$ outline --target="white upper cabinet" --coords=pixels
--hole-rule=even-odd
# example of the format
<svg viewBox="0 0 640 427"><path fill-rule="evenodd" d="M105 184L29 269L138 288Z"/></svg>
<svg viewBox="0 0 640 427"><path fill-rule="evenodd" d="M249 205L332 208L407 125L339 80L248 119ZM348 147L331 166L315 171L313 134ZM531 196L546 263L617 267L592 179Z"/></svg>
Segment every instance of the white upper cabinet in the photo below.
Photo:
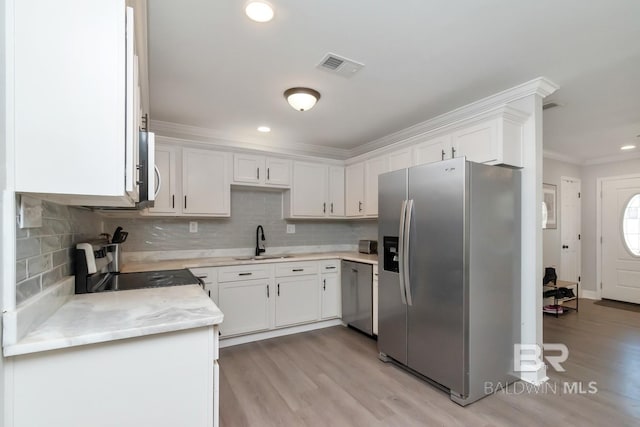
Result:
<svg viewBox="0 0 640 427"><path fill-rule="evenodd" d="M364 183L365 197L365 216L377 217L378 213L378 177L379 175L388 171L387 160L387 156L382 156L373 159L367 160L365 164L365 179Z"/></svg>
<svg viewBox="0 0 640 427"><path fill-rule="evenodd" d="M182 212L187 215L205 215L230 216L230 190L228 178L228 165L229 161L227 153L205 150L184 148L182 154L183 201Z"/></svg>
<svg viewBox="0 0 640 427"><path fill-rule="evenodd" d="M344 217L344 168L340 166L333 166L325 164L294 161L291 190L283 194L283 209L285 218L315 218Z"/></svg>
<svg viewBox="0 0 640 427"><path fill-rule="evenodd" d="M13 45L14 53L7 63L15 88L9 101L15 111L14 124L15 191L48 194L58 197L58 201L71 204L130 206L134 200L127 194L136 195L134 160L137 118L127 113L140 111L134 98L136 92L135 59L132 40L132 21L127 25L125 0L62 0L53 2L48 0L15 1L14 17L15 32L8 34L8 43Z"/></svg>
<svg viewBox="0 0 640 427"><path fill-rule="evenodd" d="M156 213L178 214L180 211L179 202L176 206L177 150L176 148L158 145L155 152L156 174L155 173L157 194L155 198L154 207L149 209L149 212Z"/></svg>
<svg viewBox="0 0 640 427"><path fill-rule="evenodd" d="M290 187L291 183L291 161L283 159L271 157L266 157L265 162L266 175L265 176L265 185L273 186Z"/></svg>
<svg viewBox="0 0 640 427"><path fill-rule="evenodd" d="M419 165L443 160L450 159L452 154L451 147L451 135L445 135L437 138L430 139L415 146L414 151L414 164Z"/></svg>
<svg viewBox="0 0 640 427"><path fill-rule="evenodd" d="M522 167L522 140L523 124L526 119L526 115L512 108L506 107L496 113L490 118L471 124L459 126L448 133L433 138L414 146L414 161L416 165L449 159L455 157L465 156L468 160L480 163L509 165L518 167Z"/></svg>
<svg viewBox="0 0 640 427"><path fill-rule="evenodd" d="M246 154L233 154L233 184L244 185L281 187L286 188L291 186L291 161L284 159Z"/></svg>
<svg viewBox="0 0 640 427"><path fill-rule="evenodd" d="M328 169L328 177L329 181L328 186L328 199L329 205L327 211L327 216L338 217L344 217L345 213L345 171L344 167L338 166L330 166Z"/></svg>
<svg viewBox="0 0 640 427"><path fill-rule="evenodd" d="M285 198L290 198L289 203L285 203L285 207L289 206L289 217L322 217L326 215L327 201L328 169L327 165L314 163L300 162L293 162L293 184L290 194L285 194Z"/></svg>
<svg viewBox="0 0 640 427"><path fill-rule="evenodd" d="M201 149L181 148L159 144L156 148L156 173L157 195L154 207L141 212L146 215L159 216L230 216L230 186L229 179L230 157L229 153Z"/></svg>
<svg viewBox="0 0 640 427"><path fill-rule="evenodd" d="M411 148L404 148L406 149L397 150L386 155L388 163L388 171L393 171L411 167L413 163L412 158L412 152Z"/></svg>
<svg viewBox="0 0 640 427"><path fill-rule="evenodd" d="M353 217L364 216L364 161L347 166L345 170L346 172L346 217Z"/></svg>

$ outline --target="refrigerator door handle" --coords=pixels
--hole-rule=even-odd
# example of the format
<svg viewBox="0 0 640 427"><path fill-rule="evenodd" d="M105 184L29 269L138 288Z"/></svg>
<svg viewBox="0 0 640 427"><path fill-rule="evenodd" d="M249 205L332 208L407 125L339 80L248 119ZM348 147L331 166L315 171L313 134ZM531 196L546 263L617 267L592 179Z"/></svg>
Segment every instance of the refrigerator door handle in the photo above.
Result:
<svg viewBox="0 0 640 427"><path fill-rule="evenodd" d="M402 269L404 270L404 282L407 304L412 307L412 301L410 281L410 239L411 223L413 212L414 201L411 198L407 203L407 207L404 232L405 232L404 238L403 259Z"/></svg>
<svg viewBox="0 0 640 427"><path fill-rule="evenodd" d="M399 229L398 235L399 237L397 252L398 256L398 261L399 283L402 303L405 305L407 304L405 293L404 260L404 241L405 225L407 204L407 200L403 200L401 209Z"/></svg>

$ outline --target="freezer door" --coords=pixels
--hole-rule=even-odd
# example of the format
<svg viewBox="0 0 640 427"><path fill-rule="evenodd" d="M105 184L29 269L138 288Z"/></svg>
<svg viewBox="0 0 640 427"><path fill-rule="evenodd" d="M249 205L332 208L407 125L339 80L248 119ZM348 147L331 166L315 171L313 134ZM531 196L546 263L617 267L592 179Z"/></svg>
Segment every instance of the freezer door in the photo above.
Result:
<svg viewBox="0 0 640 427"><path fill-rule="evenodd" d="M410 168L408 175L408 198L413 201L411 224L409 232L409 259L410 295L412 304L408 306L408 366L458 394L465 395L467 389L466 334L466 263L465 248L466 226L466 163L462 157L446 161Z"/></svg>
<svg viewBox="0 0 640 427"><path fill-rule="evenodd" d="M399 232L403 202L405 202L407 195L407 168L396 171L379 175L378 239L385 247L379 253L378 319L378 348L380 352L404 364L407 364L407 308L404 295L404 290L400 283L398 258ZM390 258L385 260L385 256Z"/></svg>

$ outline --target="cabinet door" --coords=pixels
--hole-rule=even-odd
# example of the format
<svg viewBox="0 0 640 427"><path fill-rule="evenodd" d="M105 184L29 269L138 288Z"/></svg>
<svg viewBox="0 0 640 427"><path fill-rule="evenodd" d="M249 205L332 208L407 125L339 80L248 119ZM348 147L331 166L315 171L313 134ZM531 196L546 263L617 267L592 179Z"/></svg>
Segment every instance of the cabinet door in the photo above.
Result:
<svg viewBox="0 0 640 427"><path fill-rule="evenodd" d="M340 283L339 277L337 273L330 274L322 274L321 279L321 319L333 318L341 316L341 309L340 304L341 300Z"/></svg>
<svg viewBox="0 0 640 427"><path fill-rule="evenodd" d="M251 280L249 281L243 281L224 283L220 283L218 293L219 307L224 314L224 320L220 327L221 337L245 333L256 332L269 329L269 298L272 297L272 290L268 280Z"/></svg>
<svg viewBox="0 0 640 427"><path fill-rule="evenodd" d="M150 213L170 213L177 214L179 211L179 202L176 195L176 179L177 153L175 148L167 147L157 146L155 151L156 181L157 196L155 197L154 207L148 209Z"/></svg>
<svg viewBox="0 0 640 427"><path fill-rule="evenodd" d="M326 165L300 162L294 162L293 169L292 204L292 215L299 216L320 217L325 215L327 199L328 168Z"/></svg>
<svg viewBox="0 0 640 427"><path fill-rule="evenodd" d="M15 143L13 147L15 162L15 191L56 194L104 196L125 198L125 118L126 43L125 38L125 1L100 0L96 1L70 0L62 1L34 0L12 2L11 22L16 27L9 33L15 50L8 57L15 97L12 107L14 114Z"/></svg>
<svg viewBox="0 0 640 427"><path fill-rule="evenodd" d="M364 163L357 163L346 167L346 200L345 204L346 216L351 217L364 215Z"/></svg>
<svg viewBox="0 0 640 427"><path fill-rule="evenodd" d="M230 190L228 178L228 154L220 152L185 148L183 152L182 172L183 180L182 184L183 196L181 201L183 213L193 215L205 215L230 216Z"/></svg>
<svg viewBox="0 0 640 427"><path fill-rule="evenodd" d="M218 288L217 273L217 269L213 267L205 267L203 268L191 268L190 270L193 274L204 282L204 289L207 293L209 297L213 300L217 306L219 302L218 294L219 294Z"/></svg>
<svg viewBox="0 0 640 427"><path fill-rule="evenodd" d="M328 185L329 195L329 199L328 216L339 217L343 217L345 214L345 172L343 167L329 166L329 181Z"/></svg>
<svg viewBox="0 0 640 427"><path fill-rule="evenodd" d="M386 157L379 157L367 161L365 165L365 198L364 196L365 204L365 216L378 216L378 176L383 173L387 172L387 161Z"/></svg>
<svg viewBox="0 0 640 427"><path fill-rule="evenodd" d="M318 275L303 276L280 278L276 278L275 326L280 327L318 320L319 316L318 308L319 306L318 279Z"/></svg>
<svg viewBox="0 0 640 427"><path fill-rule="evenodd" d="M498 156L497 120L491 120L486 122L471 126L453 133L452 142L456 157L462 156L466 156L467 160L481 163L486 162L491 162L497 160Z"/></svg>
<svg viewBox="0 0 640 427"><path fill-rule="evenodd" d="M265 163L264 157L245 154L234 154L233 157L234 161L233 170L233 183L252 184L259 184L265 181L265 173L264 169Z"/></svg>
<svg viewBox="0 0 640 427"><path fill-rule="evenodd" d="M267 157L265 163L266 167L265 178L265 184L274 186L289 187L291 184L291 161L289 160Z"/></svg>
<svg viewBox="0 0 640 427"><path fill-rule="evenodd" d="M412 156L411 149L407 148L393 152L387 155L388 163L388 171L393 171L410 167L412 166Z"/></svg>
<svg viewBox="0 0 640 427"><path fill-rule="evenodd" d="M419 165L443 160L451 158L451 135L447 135L426 141L416 146L414 150L414 157L415 165Z"/></svg>

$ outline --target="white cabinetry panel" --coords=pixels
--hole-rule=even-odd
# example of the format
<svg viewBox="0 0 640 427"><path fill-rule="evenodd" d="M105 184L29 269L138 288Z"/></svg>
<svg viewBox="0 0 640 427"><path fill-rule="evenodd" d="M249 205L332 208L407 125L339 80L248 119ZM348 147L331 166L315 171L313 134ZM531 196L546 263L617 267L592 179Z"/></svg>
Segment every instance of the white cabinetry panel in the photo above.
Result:
<svg viewBox="0 0 640 427"><path fill-rule="evenodd" d="M377 217L378 213L378 176L383 173L387 172L388 167L387 164L387 158L383 156L373 159L367 160L365 164L365 187L364 185L365 195L364 199L365 203L365 212L366 216L372 216Z"/></svg>
<svg viewBox="0 0 640 427"><path fill-rule="evenodd" d="M183 213L198 215L230 215L230 189L228 179L228 154L220 152L185 148L183 152L182 172L183 180Z"/></svg>
<svg viewBox="0 0 640 427"><path fill-rule="evenodd" d="M293 184L290 196L290 217L325 217L327 206L328 167L322 164L299 162L294 162L293 169Z"/></svg>
<svg viewBox="0 0 640 427"><path fill-rule="evenodd" d="M350 165L346 167L346 216L351 217L364 216L364 162L361 162Z"/></svg>
<svg viewBox="0 0 640 427"><path fill-rule="evenodd" d="M269 323L270 306L269 301L271 294L270 284L268 280L245 280L247 281L228 282L219 284L219 296L220 308L224 315L224 319L220 329L222 337L227 336L251 332L256 332L269 329Z"/></svg>
<svg viewBox="0 0 640 427"><path fill-rule="evenodd" d="M334 166L329 166L329 181L328 185L329 195L329 206L327 212L328 216L337 217L344 217L345 213L345 172L344 167Z"/></svg>
<svg viewBox="0 0 640 427"><path fill-rule="evenodd" d="M177 163L177 150L172 147L166 147L158 145L155 152L155 165L157 169L156 180L157 195L154 203L154 207L150 208L148 212L157 213L168 213L175 214L179 212L179 207L176 206L176 179L177 175L176 171Z"/></svg>
<svg viewBox="0 0 640 427"><path fill-rule="evenodd" d="M275 326L280 327L318 320L319 316L318 309L318 274L293 277L277 278L276 291L275 320Z"/></svg>

